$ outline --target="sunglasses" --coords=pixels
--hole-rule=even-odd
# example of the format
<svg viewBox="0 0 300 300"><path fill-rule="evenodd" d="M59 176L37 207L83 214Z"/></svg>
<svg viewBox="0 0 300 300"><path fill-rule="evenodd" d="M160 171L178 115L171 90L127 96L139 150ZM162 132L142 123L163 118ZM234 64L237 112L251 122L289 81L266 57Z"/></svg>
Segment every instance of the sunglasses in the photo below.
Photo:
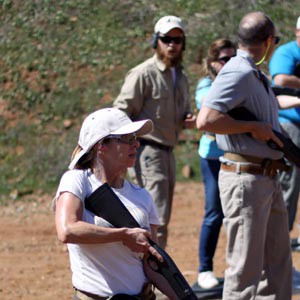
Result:
<svg viewBox="0 0 300 300"><path fill-rule="evenodd" d="M177 36L171 37L173 36L158 36L158 40L159 39L165 44L170 44L172 42L175 44L182 44L183 40L183 37Z"/></svg>
<svg viewBox="0 0 300 300"><path fill-rule="evenodd" d="M228 62L233 56L223 56L225 57L221 57L216 60L224 63L224 64Z"/></svg>
<svg viewBox="0 0 300 300"><path fill-rule="evenodd" d="M280 41L280 37L278 36L273 36L275 45L279 43Z"/></svg>
<svg viewBox="0 0 300 300"><path fill-rule="evenodd" d="M117 135L111 135L107 136L107 139L115 139L120 143L131 145L137 142L137 138L136 133L132 133L134 134Z"/></svg>

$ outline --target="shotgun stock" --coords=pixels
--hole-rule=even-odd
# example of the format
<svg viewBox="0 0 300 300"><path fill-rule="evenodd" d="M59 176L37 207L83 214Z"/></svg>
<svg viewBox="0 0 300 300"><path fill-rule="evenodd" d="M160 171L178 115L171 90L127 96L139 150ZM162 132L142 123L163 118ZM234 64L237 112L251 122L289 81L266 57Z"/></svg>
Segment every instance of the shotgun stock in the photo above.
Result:
<svg viewBox="0 0 300 300"><path fill-rule="evenodd" d="M279 147L273 140L269 140L267 143L270 148L283 152L284 155L287 160L294 164L299 168L300 166L300 148L296 145L293 142L290 138L275 130L273 130L274 134L281 140L283 144L283 148ZM238 107L229 111L228 114L233 118L237 120L252 121L258 121L256 117L252 112L247 109L243 107Z"/></svg>
<svg viewBox="0 0 300 300"><path fill-rule="evenodd" d="M96 215L106 220L114 226L118 228L122 227L135 228L140 226L124 205L110 187L107 183L105 183L92 193L89 197L85 199L85 207ZM151 270L163 276L166 280L172 290L172 294L177 295L173 299L186 300L197 300L197 298L190 286L187 282L170 256L158 245L153 241L149 239L149 242L163 258L164 262L160 262L157 258L150 253L146 261L150 269L146 274L151 274Z"/></svg>

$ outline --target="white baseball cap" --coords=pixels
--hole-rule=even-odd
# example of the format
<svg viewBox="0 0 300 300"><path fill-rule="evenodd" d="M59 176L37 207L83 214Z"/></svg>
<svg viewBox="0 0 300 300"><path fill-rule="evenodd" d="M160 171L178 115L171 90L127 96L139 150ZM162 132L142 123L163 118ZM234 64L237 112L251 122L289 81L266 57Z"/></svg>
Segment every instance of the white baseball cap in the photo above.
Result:
<svg viewBox="0 0 300 300"><path fill-rule="evenodd" d="M80 131L78 144L82 149L73 159L69 165L69 169L73 169L83 155L89 152L95 144L104 138L110 135L121 135L126 134L135 133L140 136L150 133L153 129L153 123L150 119L133 122L124 112L116 108L105 108L96 111L87 116L83 123Z"/></svg>
<svg viewBox="0 0 300 300"><path fill-rule="evenodd" d="M159 19L155 25L154 29L154 33L160 33L165 34L169 32L171 30L175 28L179 28L180 29L184 32L184 26L183 22L179 17L173 16L169 15L171 16L165 16Z"/></svg>
<svg viewBox="0 0 300 300"><path fill-rule="evenodd" d="M296 28L299 29L300 29L300 16L299 16L297 21Z"/></svg>

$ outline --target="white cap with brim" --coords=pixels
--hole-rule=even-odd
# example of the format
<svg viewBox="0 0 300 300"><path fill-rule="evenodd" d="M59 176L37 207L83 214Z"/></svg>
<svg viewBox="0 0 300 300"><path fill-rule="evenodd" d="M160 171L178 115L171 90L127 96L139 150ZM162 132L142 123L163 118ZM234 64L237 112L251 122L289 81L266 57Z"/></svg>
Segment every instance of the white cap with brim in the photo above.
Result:
<svg viewBox="0 0 300 300"><path fill-rule="evenodd" d="M300 16L299 16L297 21L296 28L296 29L300 29Z"/></svg>
<svg viewBox="0 0 300 300"><path fill-rule="evenodd" d="M83 155L89 152L95 144L106 137L110 135L121 135L125 134L136 133L138 137L145 135L149 133L153 130L153 123L150 119L132 122L125 112L115 108L105 108L96 111L87 116L83 123L80 131L78 144L82 149L73 159L69 165L69 169L74 169L79 160L83 157Z"/></svg>
<svg viewBox="0 0 300 300"><path fill-rule="evenodd" d="M181 19L175 16L164 16L158 20L154 28L154 32L157 34L159 33L164 34L168 33L171 30L175 28L179 28L180 29L184 32L184 25Z"/></svg>

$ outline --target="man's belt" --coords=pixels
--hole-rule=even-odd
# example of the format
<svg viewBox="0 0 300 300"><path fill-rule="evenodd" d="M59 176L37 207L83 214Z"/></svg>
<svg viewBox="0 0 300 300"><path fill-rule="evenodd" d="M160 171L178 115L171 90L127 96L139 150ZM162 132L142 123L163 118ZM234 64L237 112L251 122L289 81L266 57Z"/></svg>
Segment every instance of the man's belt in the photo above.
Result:
<svg viewBox="0 0 300 300"><path fill-rule="evenodd" d="M223 157L234 162L231 164L221 163L221 169L225 171L240 173L247 173L257 175L270 176L268 177L274 178L276 175L278 170L283 171L288 171L290 167L285 163L283 159L278 160L274 160L263 158L255 157L253 156L226 152ZM239 164L241 163L249 163L247 164Z"/></svg>
<svg viewBox="0 0 300 300"><path fill-rule="evenodd" d="M251 165L229 164L231 165L222 163L221 165L221 169L228 172L234 172L239 174L242 173L246 173L256 175L270 176L268 177L273 178L277 175L277 169L271 168L263 168L259 166Z"/></svg>
<svg viewBox="0 0 300 300"><path fill-rule="evenodd" d="M155 147L162 150L169 152L171 152L173 149L173 147L171 146L164 145L154 141L150 140L143 139L139 139L140 144L143 146L148 146L146 145L150 146Z"/></svg>

